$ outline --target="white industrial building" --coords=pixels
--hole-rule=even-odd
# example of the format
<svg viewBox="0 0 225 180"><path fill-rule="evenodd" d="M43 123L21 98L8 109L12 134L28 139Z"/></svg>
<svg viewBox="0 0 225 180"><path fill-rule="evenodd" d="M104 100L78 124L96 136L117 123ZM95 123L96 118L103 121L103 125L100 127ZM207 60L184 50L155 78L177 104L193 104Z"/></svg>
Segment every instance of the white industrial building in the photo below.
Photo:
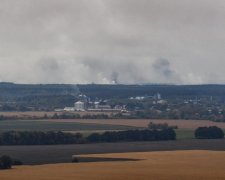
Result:
<svg viewBox="0 0 225 180"><path fill-rule="evenodd" d="M78 101L74 103L74 110L77 111L85 111L85 103L81 101Z"/></svg>
<svg viewBox="0 0 225 180"><path fill-rule="evenodd" d="M71 112L75 110L74 107L66 107L62 110L64 111Z"/></svg>

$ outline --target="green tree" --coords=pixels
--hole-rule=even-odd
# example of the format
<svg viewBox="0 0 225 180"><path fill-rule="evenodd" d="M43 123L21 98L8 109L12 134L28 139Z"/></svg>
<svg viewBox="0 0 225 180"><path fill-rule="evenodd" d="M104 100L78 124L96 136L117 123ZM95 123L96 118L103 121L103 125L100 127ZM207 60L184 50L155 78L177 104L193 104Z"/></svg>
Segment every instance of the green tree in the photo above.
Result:
<svg viewBox="0 0 225 180"><path fill-rule="evenodd" d="M223 130L215 126L210 126L212 127L200 127L195 130L195 138L200 139L219 139L224 138L224 134Z"/></svg>
<svg viewBox="0 0 225 180"><path fill-rule="evenodd" d="M0 157L0 169L10 169L12 165L13 161L12 160L9 156L5 155L4 155Z"/></svg>

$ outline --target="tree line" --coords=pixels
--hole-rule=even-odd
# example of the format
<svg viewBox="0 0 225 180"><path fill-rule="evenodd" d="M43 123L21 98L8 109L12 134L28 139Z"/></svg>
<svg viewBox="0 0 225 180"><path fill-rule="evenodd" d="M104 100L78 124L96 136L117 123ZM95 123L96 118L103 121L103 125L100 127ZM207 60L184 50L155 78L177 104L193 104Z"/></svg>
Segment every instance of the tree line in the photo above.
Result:
<svg viewBox="0 0 225 180"><path fill-rule="evenodd" d="M166 129L160 130L151 130L147 129L143 130L134 130L120 131L106 132L102 134L98 133L94 133L87 137L88 142L110 142L129 141L153 141L172 140L176 140L176 134L174 130L170 128Z"/></svg>
<svg viewBox="0 0 225 180"><path fill-rule="evenodd" d="M87 143L108 142L131 141L151 141L172 140L176 140L176 134L174 130L170 128L166 129L160 130L151 130L147 129L143 130L136 130L118 131L106 132L102 134L97 133L93 133L86 137L79 133L74 134L70 133L65 133L60 131L58 132L48 131L50 132L42 132L34 131L20 132L12 131L4 132L0 134L0 145L41 145L64 144L76 144Z"/></svg>
<svg viewBox="0 0 225 180"><path fill-rule="evenodd" d="M225 91L225 85L165 85L161 84L141 85L106 85L94 84L90 84L88 85L77 85L78 89L79 87L80 92L92 98L106 99L113 98L125 98L133 96L148 95L152 95L158 92L158 93L162 94L167 97L186 96L203 96L201 95L210 96L217 96L224 97Z"/></svg>
<svg viewBox="0 0 225 180"><path fill-rule="evenodd" d="M24 116L24 117L12 115L13 116L8 116L0 115L0 120L34 120L51 119L104 119L115 118L113 117L115 116L111 117L108 115L103 113L99 114L87 114L81 115L77 113L61 113L63 114L54 113L53 115L49 115L45 114L44 116Z"/></svg>
<svg viewBox="0 0 225 180"><path fill-rule="evenodd" d="M80 133L73 134L71 133L65 133L60 131L56 132L51 131L47 132L35 131L23 131L19 132L15 131L7 131L9 132L4 132L0 134L0 145L43 145L62 144L74 144L83 143L84 139Z"/></svg>
<svg viewBox="0 0 225 180"><path fill-rule="evenodd" d="M115 142L138 141L157 141L176 140L176 133L173 128L169 127L165 127L166 125L162 126L164 127L159 127L151 129L134 130L118 131L107 131L103 133L93 133L86 137L85 137L80 133L67 133L59 131L58 132L50 131L46 132L36 131L21 131L23 132L12 131L4 132L0 133L0 145L42 145L65 144L75 144L88 143L111 142ZM214 127L200 127L195 130L195 138L200 139L213 139L224 138L224 134L223 130L217 127L213 126Z"/></svg>

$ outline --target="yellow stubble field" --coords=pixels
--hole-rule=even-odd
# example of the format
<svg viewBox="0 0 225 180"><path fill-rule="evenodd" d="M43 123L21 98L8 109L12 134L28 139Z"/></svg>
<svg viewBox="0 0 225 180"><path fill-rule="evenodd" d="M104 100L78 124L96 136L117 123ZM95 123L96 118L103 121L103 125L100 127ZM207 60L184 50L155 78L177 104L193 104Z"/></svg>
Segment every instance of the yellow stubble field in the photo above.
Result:
<svg viewBox="0 0 225 180"><path fill-rule="evenodd" d="M168 180L166 179L175 180L193 180L197 179L208 180L217 179L215 180L225 179L225 151L168 151L166 152L151 152L129 153L102 154L92 155L84 155L88 157L127 158L140 159L137 161L118 161L77 163L41 165L33 166L19 166L9 170L4 170L0 171L0 179L3 180L152 180Z"/></svg>

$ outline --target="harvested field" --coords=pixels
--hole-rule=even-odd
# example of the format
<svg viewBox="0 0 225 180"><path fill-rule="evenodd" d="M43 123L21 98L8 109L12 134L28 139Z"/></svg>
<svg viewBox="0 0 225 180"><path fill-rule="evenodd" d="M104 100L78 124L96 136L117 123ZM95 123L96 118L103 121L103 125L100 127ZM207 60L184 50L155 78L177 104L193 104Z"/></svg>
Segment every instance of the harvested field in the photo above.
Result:
<svg viewBox="0 0 225 180"><path fill-rule="evenodd" d="M209 140L188 139L186 140L169 141L147 142L129 142L107 143L85 144L63 145L48 145L26 146L0 146L0 156L6 154L16 159L21 160L25 164L42 164L71 162L72 155L83 154L90 154L113 153L136 152L164 151L181 150L216 150L225 151L225 139Z"/></svg>
<svg viewBox="0 0 225 180"><path fill-rule="evenodd" d="M13 179L22 180L50 180L54 179L61 180L102 180L100 179L109 180L125 180L123 179L136 180L140 179L143 180L155 179L162 180L168 180L181 179L185 180L196 179L202 180L225 179L225 152L205 151L174 151L172 152L150 152L134 153L89 155L87 156L95 157L141 159L138 161L123 161L101 162L82 163L72 164L71 163L65 164L57 164L33 166L27 166L15 167L14 169L8 170L0 171L0 178L4 180L15 180Z"/></svg>
<svg viewBox="0 0 225 180"><path fill-rule="evenodd" d="M103 120L99 119L98 120L94 119L70 119L72 120L66 119L63 119L59 120L48 120L46 121L51 121L70 122L91 123L100 124L121 125L138 127L147 127L147 126L149 122L158 123L167 123L170 125L176 125L181 129L195 129L202 126L215 126L225 129L225 123L221 122L216 122L205 120L159 120L141 119L107 119Z"/></svg>

